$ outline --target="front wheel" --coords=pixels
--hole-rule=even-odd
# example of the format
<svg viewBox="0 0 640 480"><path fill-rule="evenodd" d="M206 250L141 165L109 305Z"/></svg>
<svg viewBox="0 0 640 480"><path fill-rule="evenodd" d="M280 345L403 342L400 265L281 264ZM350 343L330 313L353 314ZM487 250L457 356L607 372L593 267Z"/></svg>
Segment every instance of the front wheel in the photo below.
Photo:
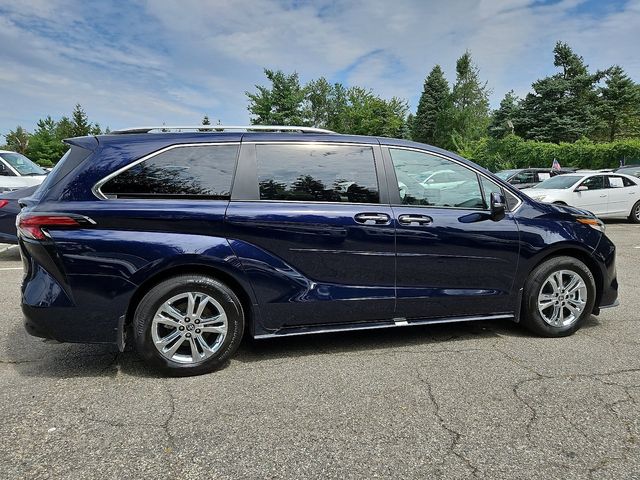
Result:
<svg viewBox="0 0 640 480"><path fill-rule="evenodd" d="M212 371L220 367L238 349L244 329L244 314L241 303L235 293L226 285L211 277L200 275L181 275L166 280L153 287L141 300L135 311L133 322L136 349L139 355L151 365L171 375L181 376L196 375Z"/></svg>
<svg viewBox="0 0 640 480"><path fill-rule="evenodd" d="M639 201L634 204L634 205L631 210L629 217L628 217L630 222L635 223L640 223L640 201Z"/></svg>
<svg viewBox="0 0 640 480"><path fill-rule="evenodd" d="M586 265L576 258L565 256L550 258L537 266L531 273L525 284L523 302L522 322L525 327L538 334L549 337L560 337L572 334L581 326L593 310L596 294L595 281L593 275Z"/></svg>

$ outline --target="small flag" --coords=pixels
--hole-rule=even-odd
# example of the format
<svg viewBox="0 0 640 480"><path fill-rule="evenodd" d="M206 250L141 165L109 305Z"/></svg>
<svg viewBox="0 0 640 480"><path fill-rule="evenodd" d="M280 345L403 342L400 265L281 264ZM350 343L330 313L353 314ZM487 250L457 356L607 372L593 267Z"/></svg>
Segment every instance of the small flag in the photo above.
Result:
<svg viewBox="0 0 640 480"><path fill-rule="evenodd" d="M557 160L557 159L554 158L552 166L552 170L560 170L561 168L561 166Z"/></svg>

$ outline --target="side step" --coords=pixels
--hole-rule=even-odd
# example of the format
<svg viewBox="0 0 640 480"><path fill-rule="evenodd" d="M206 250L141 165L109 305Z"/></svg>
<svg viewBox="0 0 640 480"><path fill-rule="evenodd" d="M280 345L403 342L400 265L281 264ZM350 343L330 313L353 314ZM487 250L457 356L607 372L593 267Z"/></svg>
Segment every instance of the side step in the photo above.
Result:
<svg viewBox="0 0 640 480"><path fill-rule="evenodd" d="M368 330L387 328L422 325L463 322L495 320L514 319L514 314L495 314L497 315L481 316L449 317L432 319L407 320L406 318L395 318L391 320L372 322L349 323L329 325L326 324L322 325L298 327L289 327L278 330L273 333L255 335L254 339L262 339L313 334L343 332L347 331Z"/></svg>

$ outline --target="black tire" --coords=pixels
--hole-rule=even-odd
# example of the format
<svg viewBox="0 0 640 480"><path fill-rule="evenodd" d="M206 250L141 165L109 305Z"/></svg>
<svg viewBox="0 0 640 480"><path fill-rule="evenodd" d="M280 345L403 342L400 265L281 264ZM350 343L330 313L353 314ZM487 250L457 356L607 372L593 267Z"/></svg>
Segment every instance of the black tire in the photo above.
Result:
<svg viewBox="0 0 640 480"><path fill-rule="evenodd" d="M564 256L558 256L546 260L532 270L525 284L522 303L521 322L529 330L539 335L549 337L559 337L571 335L578 329L591 314L595 303L596 293L595 280L592 273L584 263L574 257ZM582 312L572 324L564 326L555 326L548 323L544 320L538 308L538 297L545 282L553 273L561 270L566 270L577 273L585 283L587 294L585 306Z"/></svg>
<svg viewBox="0 0 640 480"><path fill-rule="evenodd" d="M236 294L225 284L213 278L202 275L195 274L191 275L180 275L166 280L153 287L142 299L136 308L133 320L133 330L136 349L138 353L148 364L164 373L175 376L188 376L208 373L220 368L236 351L242 339L245 321L242 305ZM163 356L155 345L152 337L153 319L161 306L168 300L178 295L189 292L195 292L207 295L216 301L224 310L226 316L227 326L226 333L221 343L215 352L205 359L194 363L181 363ZM188 341L186 346L181 348L189 347Z"/></svg>
<svg viewBox="0 0 640 480"><path fill-rule="evenodd" d="M628 218L631 223L640 223L640 201L639 201L634 204L634 205L631 210L630 214Z"/></svg>

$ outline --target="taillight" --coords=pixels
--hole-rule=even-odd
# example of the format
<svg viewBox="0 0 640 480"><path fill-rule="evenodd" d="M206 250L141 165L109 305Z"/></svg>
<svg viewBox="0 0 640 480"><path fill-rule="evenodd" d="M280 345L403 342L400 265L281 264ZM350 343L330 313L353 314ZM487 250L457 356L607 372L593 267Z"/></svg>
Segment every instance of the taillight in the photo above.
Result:
<svg viewBox="0 0 640 480"><path fill-rule="evenodd" d="M0 200L0 208L2 208L6 206L9 202L9 201L5 199L1 199L3 200Z"/></svg>
<svg viewBox="0 0 640 480"><path fill-rule="evenodd" d="M30 239L41 240L46 240L48 236L45 228L68 228L81 227L95 224L95 222L87 217L76 215L52 214L35 214L27 213L18 215L16 223L18 234Z"/></svg>

